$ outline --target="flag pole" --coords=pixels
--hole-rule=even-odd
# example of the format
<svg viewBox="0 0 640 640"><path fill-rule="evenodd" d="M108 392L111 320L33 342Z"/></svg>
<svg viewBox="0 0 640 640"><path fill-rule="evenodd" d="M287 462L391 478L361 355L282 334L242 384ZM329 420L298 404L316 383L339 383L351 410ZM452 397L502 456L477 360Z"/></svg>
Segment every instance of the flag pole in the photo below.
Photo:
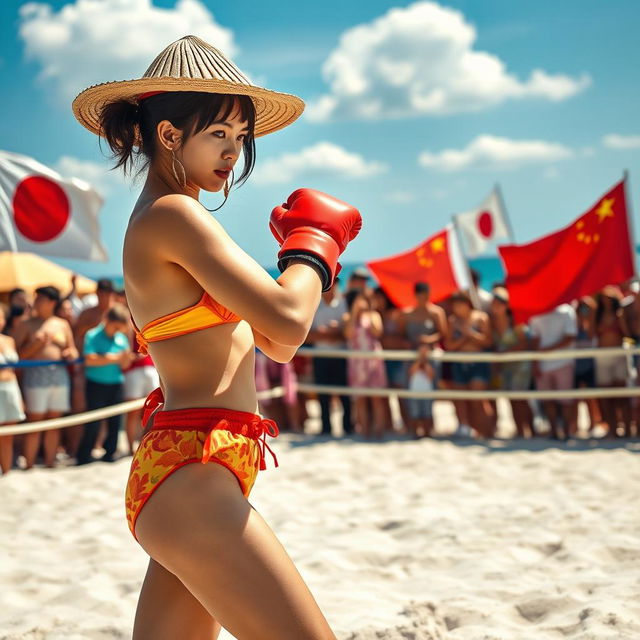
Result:
<svg viewBox="0 0 640 640"><path fill-rule="evenodd" d="M510 217L507 210L499 183L496 182L494 188L496 192L501 206L504 213L505 220L507 224L507 228L509 236L510 241L514 244L516 243L514 231L511 222Z"/></svg>
<svg viewBox="0 0 640 640"><path fill-rule="evenodd" d="M635 277L639 277L638 273L636 255L635 234L632 211L631 210L631 201L628 195L627 182L628 184L629 173L626 168L623 172L623 187L625 194L625 200L627 204L627 215L629 238L631 246L632 257Z"/></svg>
<svg viewBox="0 0 640 640"><path fill-rule="evenodd" d="M470 284L469 287L469 292L473 305L477 309L482 310L482 309L478 293L472 277L470 266L461 241L461 235L459 229L456 215L455 214L451 216L453 228L457 243L460 251Z"/></svg>

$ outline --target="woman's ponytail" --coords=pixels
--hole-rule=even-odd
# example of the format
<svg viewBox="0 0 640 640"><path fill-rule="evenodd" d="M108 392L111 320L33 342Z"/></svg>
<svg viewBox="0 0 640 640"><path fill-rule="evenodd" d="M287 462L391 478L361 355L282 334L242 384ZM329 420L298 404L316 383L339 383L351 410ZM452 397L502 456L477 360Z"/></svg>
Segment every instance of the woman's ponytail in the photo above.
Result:
<svg viewBox="0 0 640 640"><path fill-rule="evenodd" d="M136 135L139 125L140 119L138 106L126 100L119 100L105 104L103 108L100 117L102 131L113 154L113 159L118 161L113 169L122 167L125 175L130 172L139 151L134 150L134 144L136 140Z"/></svg>

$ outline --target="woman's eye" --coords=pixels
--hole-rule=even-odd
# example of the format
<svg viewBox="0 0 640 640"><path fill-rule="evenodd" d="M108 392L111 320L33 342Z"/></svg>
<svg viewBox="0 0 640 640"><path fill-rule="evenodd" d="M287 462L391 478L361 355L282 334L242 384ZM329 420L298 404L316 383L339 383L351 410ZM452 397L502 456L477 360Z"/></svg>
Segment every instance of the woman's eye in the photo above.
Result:
<svg viewBox="0 0 640 640"><path fill-rule="evenodd" d="M244 141L246 137L246 135L244 134L242 134L238 136L238 140L240 141Z"/></svg>
<svg viewBox="0 0 640 640"><path fill-rule="evenodd" d="M225 132L222 130L219 130L212 132L212 136L213 135L220 138L224 138L225 136Z"/></svg>

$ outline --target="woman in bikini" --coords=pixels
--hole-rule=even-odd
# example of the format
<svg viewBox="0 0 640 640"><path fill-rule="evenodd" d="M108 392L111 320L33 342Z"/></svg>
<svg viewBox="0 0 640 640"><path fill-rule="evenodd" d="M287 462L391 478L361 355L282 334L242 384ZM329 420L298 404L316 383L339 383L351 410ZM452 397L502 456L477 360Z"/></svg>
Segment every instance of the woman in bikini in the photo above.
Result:
<svg viewBox="0 0 640 640"><path fill-rule="evenodd" d="M305 106L299 98L255 87L224 54L198 38L189 35L166 47L140 79L91 86L73 101L74 113L83 126L107 139L119 167L127 171L139 157L147 171L144 187L131 215L124 243L123 266L126 291L141 351L152 353L162 385L148 396L143 415L145 433L133 459L126 491L126 514L130 530L150 558L135 617L133 639L217 638L222 625L239 640L326 640L336 638L302 578L276 536L247 500L259 469L265 468L266 436L279 434L276 423L259 415L255 386L254 346L278 362L288 362L305 339L321 297L340 271L339 257L361 228L360 214L352 206L316 191L300 188L272 212L269 226L279 246L277 263L282 274L276 281L238 246L198 200L201 191L228 193L235 163L242 153L245 162L237 183L249 177L254 161L254 139L293 123Z"/></svg>
<svg viewBox="0 0 640 640"><path fill-rule="evenodd" d="M452 312L448 324L449 329L445 344L446 350L456 352L481 352L491 345L491 331L489 317L484 311L474 309L472 301L468 293L459 290L451 296ZM458 432L463 435L469 435L468 428L472 428L481 436L487 438L493 437L492 410L490 403L484 400L460 400L455 403L458 418L461 426ZM451 369L454 389L479 391L488 389L491 373L489 362L466 362L454 362Z"/></svg>
<svg viewBox="0 0 640 640"><path fill-rule="evenodd" d="M631 336L621 305L622 295L618 287L612 286L607 286L596 295L595 332L598 347L622 347L626 337ZM630 374L630 368L626 355L599 356L595 362L595 379L597 387L623 387L627 385ZM630 398L600 398L599 402L603 419L608 425L607 437L616 437L619 422L623 423L625 437L630 437L631 407Z"/></svg>

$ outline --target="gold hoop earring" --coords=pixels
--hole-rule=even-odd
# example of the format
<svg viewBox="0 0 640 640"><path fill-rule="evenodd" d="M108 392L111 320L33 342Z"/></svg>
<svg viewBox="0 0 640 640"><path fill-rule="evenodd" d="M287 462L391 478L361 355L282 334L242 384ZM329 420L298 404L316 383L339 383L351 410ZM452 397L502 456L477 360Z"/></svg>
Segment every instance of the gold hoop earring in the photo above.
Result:
<svg viewBox="0 0 640 640"><path fill-rule="evenodd" d="M171 149L172 159L172 168L173 174L176 180L181 187L184 188L186 187L186 173L183 165L180 160L175 157L174 149ZM176 171L175 165L176 161L180 167L183 178L182 181L179 179Z"/></svg>
<svg viewBox="0 0 640 640"><path fill-rule="evenodd" d="M231 169L231 184L228 183L228 177L223 187L224 199L222 203L218 207L214 209L209 209L205 207L209 212L215 212L219 210L226 202L228 198L229 193L234 184L235 179L235 175L233 169Z"/></svg>
<svg viewBox="0 0 640 640"><path fill-rule="evenodd" d="M227 199L230 191L234 184L235 180L235 176L233 168L231 170L231 184L229 184L229 180L227 177L223 188L224 198L225 203Z"/></svg>

